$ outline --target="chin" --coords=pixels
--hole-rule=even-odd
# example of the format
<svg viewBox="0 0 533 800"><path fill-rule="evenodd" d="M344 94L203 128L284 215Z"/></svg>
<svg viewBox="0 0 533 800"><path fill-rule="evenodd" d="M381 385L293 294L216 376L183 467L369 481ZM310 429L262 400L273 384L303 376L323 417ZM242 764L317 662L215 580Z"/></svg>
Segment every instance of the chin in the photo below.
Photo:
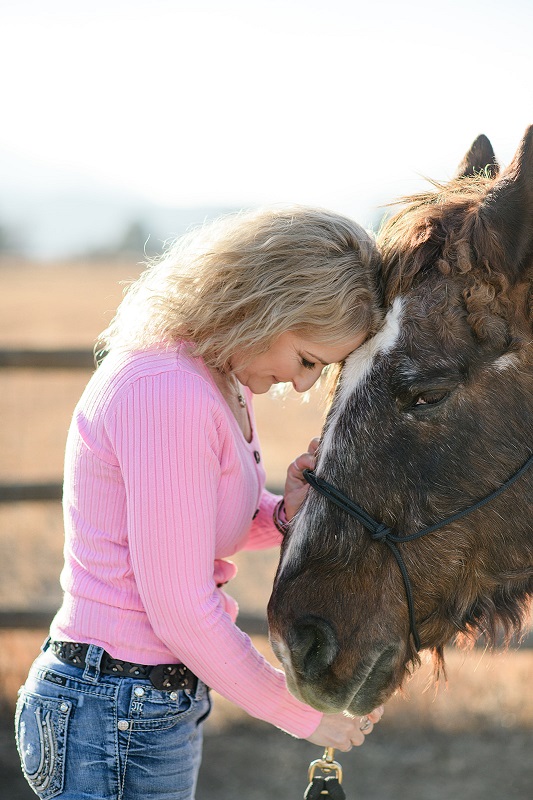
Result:
<svg viewBox="0 0 533 800"><path fill-rule="evenodd" d="M256 395L267 393L273 385L271 381L264 381L251 379L250 381L245 384L255 396Z"/></svg>

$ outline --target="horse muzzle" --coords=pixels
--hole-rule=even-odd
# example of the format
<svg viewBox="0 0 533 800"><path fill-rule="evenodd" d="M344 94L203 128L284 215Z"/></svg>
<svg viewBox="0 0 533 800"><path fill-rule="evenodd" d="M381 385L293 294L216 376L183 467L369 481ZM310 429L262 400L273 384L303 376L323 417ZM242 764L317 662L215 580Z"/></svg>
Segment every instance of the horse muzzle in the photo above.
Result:
<svg viewBox="0 0 533 800"><path fill-rule="evenodd" d="M274 632L271 636L272 648L282 664L286 674L288 688L298 699L325 713L334 713L346 710L357 715L367 714L389 698L398 686L404 669L401 644L384 646L360 658L340 647L333 627L324 619L310 615L296 622L285 631L285 639Z"/></svg>

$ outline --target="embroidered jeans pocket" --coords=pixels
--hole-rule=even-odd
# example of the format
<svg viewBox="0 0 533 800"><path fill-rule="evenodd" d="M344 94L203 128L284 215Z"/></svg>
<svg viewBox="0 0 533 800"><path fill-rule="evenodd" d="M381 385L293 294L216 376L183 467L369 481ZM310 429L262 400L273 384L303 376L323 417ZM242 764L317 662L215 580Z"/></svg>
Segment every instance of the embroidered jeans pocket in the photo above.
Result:
<svg viewBox="0 0 533 800"><path fill-rule="evenodd" d="M18 750L24 775L35 793L43 800L49 800L63 791L67 731L72 705L70 700L59 698L47 698L27 692L22 688L17 703L15 730Z"/></svg>

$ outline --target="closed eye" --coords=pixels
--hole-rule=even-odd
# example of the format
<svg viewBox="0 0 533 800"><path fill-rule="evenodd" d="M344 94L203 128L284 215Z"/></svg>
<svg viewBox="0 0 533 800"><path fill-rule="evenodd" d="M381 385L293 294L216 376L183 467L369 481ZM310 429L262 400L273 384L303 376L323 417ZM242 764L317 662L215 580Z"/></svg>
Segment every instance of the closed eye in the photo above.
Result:
<svg viewBox="0 0 533 800"><path fill-rule="evenodd" d="M429 414L444 404L451 394L450 390L439 389L433 390L423 391L416 395L406 410L418 416L423 416Z"/></svg>
<svg viewBox="0 0 533 800"><path fill-rule="evenodd" d="M316 366L316 363L310 361L303 357L301 359L301 363L304 368L310 370L314 370Z"/></svg>
<svg viewBox="0 0 533 800"><path fill-rule="evenodd" d="M429 405L435 405L441 402L448 396L449 392L447 391L438 391L436 392L424 392L418 395L413 404L414 406Z"/></svg>

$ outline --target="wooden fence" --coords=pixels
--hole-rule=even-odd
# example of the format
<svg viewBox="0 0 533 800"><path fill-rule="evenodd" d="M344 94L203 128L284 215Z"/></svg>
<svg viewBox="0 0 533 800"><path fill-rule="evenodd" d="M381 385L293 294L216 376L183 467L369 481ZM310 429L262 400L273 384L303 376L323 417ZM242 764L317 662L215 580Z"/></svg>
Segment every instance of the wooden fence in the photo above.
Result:
<svg viewBox="0 0 533 800"><path fill-rule="evenodd" d="M1 349L0 354L0 368L17 369L58 370L70 369L90 370L94 368L94 360L93 353L87 349L38 350L34 349ZM34 483L0 483L0 503L35 501L56 501L61 499L62 489L62 484L58 477L58 481Z"/></svg>

